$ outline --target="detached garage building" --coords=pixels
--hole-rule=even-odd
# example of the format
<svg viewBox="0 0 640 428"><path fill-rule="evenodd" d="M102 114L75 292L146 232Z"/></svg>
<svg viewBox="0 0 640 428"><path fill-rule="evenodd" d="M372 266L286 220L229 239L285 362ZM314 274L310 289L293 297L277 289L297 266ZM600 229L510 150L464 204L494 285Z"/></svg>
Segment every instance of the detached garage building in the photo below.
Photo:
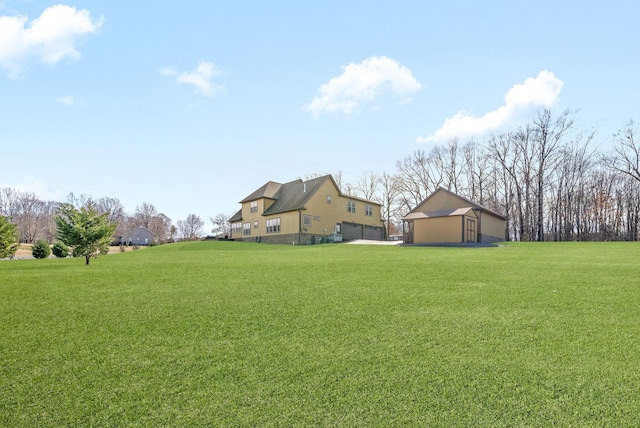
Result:
<svg viewBox="0 0 640 428"><path fill-rule="evenodd" d="M447 190L443 188L439 188L408 214L404 218L405 226L404 243L487 243L505 241L506 217Z"/></svg>

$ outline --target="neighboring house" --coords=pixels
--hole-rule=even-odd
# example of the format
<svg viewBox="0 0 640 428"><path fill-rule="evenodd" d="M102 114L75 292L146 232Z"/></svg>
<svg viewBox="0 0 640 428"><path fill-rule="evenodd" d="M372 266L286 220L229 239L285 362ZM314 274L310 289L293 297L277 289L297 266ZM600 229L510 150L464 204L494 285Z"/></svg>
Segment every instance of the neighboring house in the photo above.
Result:
<svg viewBox="0 0 640 428"><path fill-rule="evenodd" d="M341 193L331 174L305 181L299 179L291 182L282 184L270 181L239 202L243 206L229 221L231 225L231 239L238 240L301 245L359 239L384 240L384 232L380 204Z"/></svg>
<svg viewBox="0 0 640 428"><path fill-rule="evenodd" d="M453 193L443 188L439 188L403 218L406 225L404 237L404 243L487 243L505 241L506 217L469 200Z"/></svg>
<svg viewBox="0 0 640 428"><path fill-rule="evenodd" d="M157 243L158 239L156 235L146 228L142 226L136 228L127 232L120 237L120 245L130 245L145 246Z"/></svg>

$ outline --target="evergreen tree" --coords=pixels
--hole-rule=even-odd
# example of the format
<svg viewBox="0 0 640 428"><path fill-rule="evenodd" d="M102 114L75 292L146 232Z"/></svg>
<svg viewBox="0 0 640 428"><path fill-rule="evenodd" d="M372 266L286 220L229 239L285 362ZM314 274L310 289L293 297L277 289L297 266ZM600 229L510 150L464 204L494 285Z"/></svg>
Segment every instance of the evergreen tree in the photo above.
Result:
<svg viewBox="0 0 640 428"><path fill-rule="evenodd" d="M55 218L58 236L62 242L72 248L72 255L75 257L85 257L87 266L90 262L90 258L107 254L111 240L117 226L117 224L109 221L107 213L99 214L94 203L90 201L84 205L78 208L68 203L61 204L58 208L58 213Z"/></svg>
<svg viewBox="0 0 640 428"><path fill-rule="evenodd" d="M44 240L38 240L33 246L32 250L32 254L34 258L38 259L42 259L46 258L51 254L51 250L48 243Z"/></svg>
<svg viewBox="0 0 640 428"><path fill-rule="evenodd" d="M60 242L56 242L53 246L52 251L54 255L58 258L66 258L69 254L69 248L64 243Z"/></svg>
<svg viewBox="0 0 640 428"><path fill-rule="evenodd" d="M19 238L16 224L11 223L7 217L0 216L0 258L13 258L19 247Z"/></svg>

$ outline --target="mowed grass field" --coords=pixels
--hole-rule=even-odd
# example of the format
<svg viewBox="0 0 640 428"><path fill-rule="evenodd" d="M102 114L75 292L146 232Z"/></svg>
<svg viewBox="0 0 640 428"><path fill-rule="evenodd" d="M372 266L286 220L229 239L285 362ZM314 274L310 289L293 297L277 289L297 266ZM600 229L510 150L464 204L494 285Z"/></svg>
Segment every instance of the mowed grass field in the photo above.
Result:
<svg viewBox="0 0 640 428"><path fill-rule="evenodd" d="M135 252L107 255L85 265L82 259L0 261L0 426L480 426L640 426L640 244L632 243L512 243L490 248L436 248L329 244L305 247L228 242L196 242L161 246Z"/></svg>

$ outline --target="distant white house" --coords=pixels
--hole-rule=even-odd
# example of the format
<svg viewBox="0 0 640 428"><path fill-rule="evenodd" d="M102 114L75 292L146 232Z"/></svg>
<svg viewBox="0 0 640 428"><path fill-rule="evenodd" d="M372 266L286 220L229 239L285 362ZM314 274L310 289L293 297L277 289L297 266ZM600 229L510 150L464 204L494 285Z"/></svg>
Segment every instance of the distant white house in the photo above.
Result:
<svg viewBox="0 0 640 428"><path fill-rule="evenodd" d="M158 243L158 238L153 232L142 226L140 226L127 232L120 237L120 245L129 245L146 246Z"/></svg>

